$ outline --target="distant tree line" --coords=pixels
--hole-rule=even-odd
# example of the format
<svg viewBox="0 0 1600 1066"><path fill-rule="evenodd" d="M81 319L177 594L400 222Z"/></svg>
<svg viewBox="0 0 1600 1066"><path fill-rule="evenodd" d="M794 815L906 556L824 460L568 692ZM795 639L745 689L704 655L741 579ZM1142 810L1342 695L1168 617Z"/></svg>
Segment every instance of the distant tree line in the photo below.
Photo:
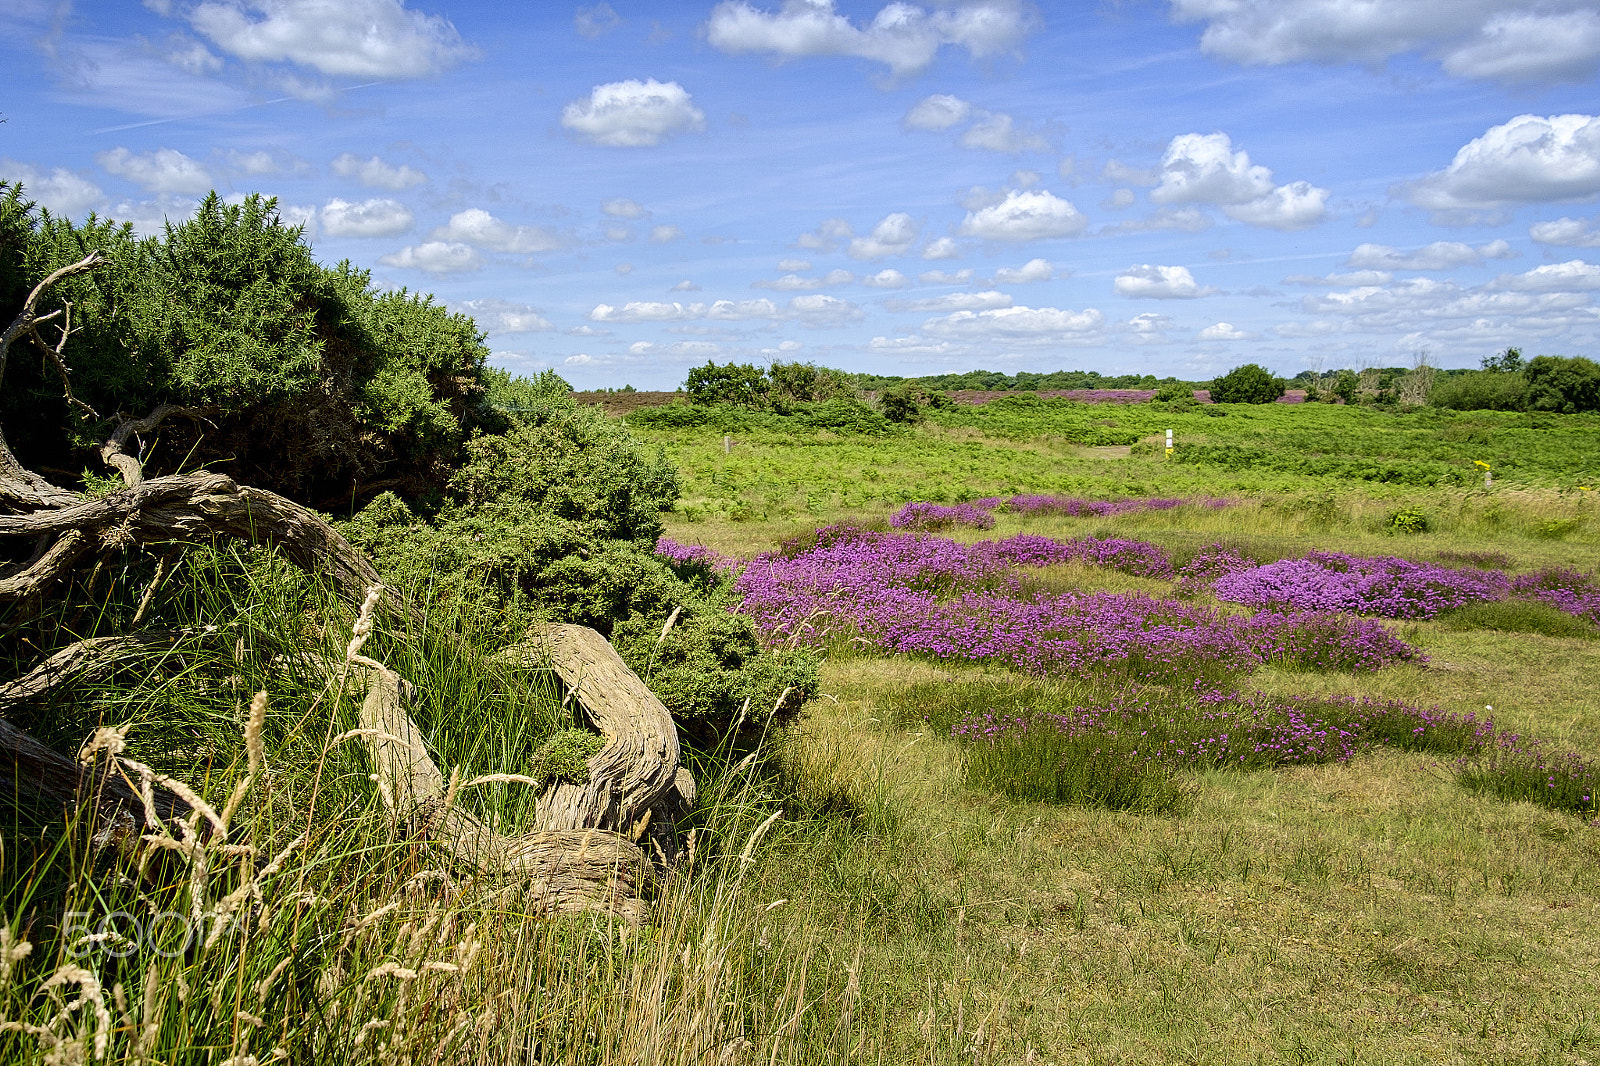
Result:
<svg viewBox="0 0 1600 1066"><path fill-rule="evenodd" d="M976 370L964 373L910 377L847 372L798 362L776 362L763 369L752 364L708 364L691 370L683 388L691 404L727 406L780 414L807 413L809 404L866 405L891 422L912 423L950 402L950 390L1023 391L1087 389L1155 389L1154 403L1176 411L1198 406L1192 392L1207 388L1214 403L1272 403L1292 388L1304 390L1306 401L1400 409L1431 405L1442 408L1580 412L1600 410L1600 365L1584 357L1541 356L1526 361L1516 347L1484 359L1479 370L1434 368L1421 358L1414 366L1347 368L1332 371L1306 370L1287 380L1256 364L1243 364L1212 380L1191 381L1150 375L1105 375L1095 371L1065 370L1043 373Z"/></svg>
<svg viewBox="0 0 1600 1066"><path fill-rule="evenodd" d="M729 406L784 415L814 416L819 405L830 409L822 414L835 423L842 418L857 422L872 410L865 397L873 391L859 385L861 376L801 362L774 362L764 369L751 364L718 364L713 361L690 370L682 387L691 404ZM949 405L947 395L916 380L897 378L891 386L879 388L873 395L877 414L893 423L919 422L929 410Z"/></svg>
<svg viewBox="0 0 1600 1066"><path fill-rule="evenodd" d="M1156 389L1162 384L1178 380L1172 377L1160 378L1147 374L1103 375L1095 371L1063 370L1046 373L1021 372L1009 375L998 371L976 370L960 374L931 375L911 378L860 373L851 375L858 387L867 390L883 390L907 383L933 390L1025 391L1095 389Z"/></svg>
<svg viewBox="0 0 1600 1066"><path fill-rule="evenodd" d="M1525 361L1520 350L1514 347L1482 360L1481 369L1454 374L1440 379L1432 391L1431 402L1436 406L1459 410L1515 410L1569 413L1600 411L1600 364L1583 357L1538 356Z"/></svg>

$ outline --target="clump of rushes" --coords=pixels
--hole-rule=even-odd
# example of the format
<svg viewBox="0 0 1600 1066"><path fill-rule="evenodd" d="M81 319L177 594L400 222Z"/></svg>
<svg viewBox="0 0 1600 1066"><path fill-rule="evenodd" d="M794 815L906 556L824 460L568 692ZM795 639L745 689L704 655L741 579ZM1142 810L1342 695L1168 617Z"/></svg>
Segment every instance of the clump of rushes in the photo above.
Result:
<svg viewBox="0 0 1600 1066"><path fill-rule="evenodd" d="M1027 800L1149 812L1182 811L1193 793L1177 774L1180 769L1267 770L1287 766L1345 762L1379 747L1446 757L1459 785L1510 800L1525 801L1592 819L1600 813L1600 766L1578 754L1550 751L1543 742L1498 730L1488 717L1371 698L1241 696L1197 685L1190 694L1149 688L1076 703L1086 693L1035 691L1031 702L1025 689L1002 693L977 685L972 695L1018 704L1010 709L958 710L966 698L912 689L927 722L936 727L953 720L948 732L966 748L966 779L972 786Z"/></svg>
<svg viewBox="0 0 1600 1066"><path fill-rule="evenodd" d="M1179 778L1171 763L1139 751L1131 739L1107 734L1073 732L1046 717L989 713L959 722L954 735L969 742L964 769L968 784L1023 800L1152 813L1178 813L1192 804L1193 789Z"/></svg>
<svg viewBox="0 0 1600 1066"><path fill-rule="evenodd" d="M1543 742L1513 734L1500 734L1480 750L1456 760L1452 767L1458 782L1465 787L1486 792L1508 801L1525 801L1594 820L1600 812L1600 765L1575 753L1549 751Z"/></svg>

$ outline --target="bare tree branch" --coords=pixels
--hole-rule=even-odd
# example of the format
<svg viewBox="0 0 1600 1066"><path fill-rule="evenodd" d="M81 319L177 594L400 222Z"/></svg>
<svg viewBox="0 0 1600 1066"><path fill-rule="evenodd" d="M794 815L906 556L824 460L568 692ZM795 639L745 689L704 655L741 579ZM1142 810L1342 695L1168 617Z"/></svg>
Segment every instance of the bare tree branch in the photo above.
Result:
<svg viewBox="0 0 1600 1066"><path fill-rule="evenodd" d="M162 404L142 419L126 420L119 425L99 450L101 460L120 474L127 488L136 488L145 481L142 465L139 459L124 452L123 448L130 436L152 432L167 417L177 415L193 418L201 417L194 410L175 404Z"/></svg>
<svg viewBox="0 0 1600 1066"><path fill-rule="evenodd" d="M51 483L17 461L4 437L0 434L0 510L22 511L64 506L74 499L74 494ZM74 263L53 272L30 291L22 309L0 336L0 380L2 380L10 348L17 338L34 331L40 323L55 319L61 312L54 311L41 315L37 312L39 300L54 285L67 277L95 269L107 260L98 249Z"/></svg>

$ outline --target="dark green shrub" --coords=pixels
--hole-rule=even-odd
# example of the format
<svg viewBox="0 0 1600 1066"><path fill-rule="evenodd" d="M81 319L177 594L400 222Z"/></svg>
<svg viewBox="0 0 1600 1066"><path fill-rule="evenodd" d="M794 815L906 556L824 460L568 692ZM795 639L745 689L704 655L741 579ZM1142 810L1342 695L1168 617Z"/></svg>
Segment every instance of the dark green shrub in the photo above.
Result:
<svg viewBox="0 0 1600 1066"><path fill-rule="evenodd" d="M1430 394L1429 401L1432 406L1455 410L1520 410L1526 406L1527 382L1520 373L1511 373L1495 370L1484 370L1439 377Z"/></svg>
<svg viewBox="0 0 1600 1066"><path fill-rule="evenodd" d="M1600 411L1600 366L1590 359L1579 357L1538 356L1527 363L1522 375L1527 384L1526 404L1529 410L1568 413Z"/></svg>
<svg viewBox="0 0 1600 1066"><path fill-rule="evenodd" d="M1257 364L1246 364L1232 370L1227 374L1213 381L1210 390L1211 399L1217 403L1243 403L1260 404L1274 402L1286 392L1286 382Z"/></svg>
<svg viewBox="0 0 1600 1066"><path fill-rule="evenodd" d="M624 661L647 682L691 739L708 746L719 742L737 726L759 731L770 721L784 722L792 718L802 704L816 695L820 682L816 658L808 652L762 650L750 621L716 606L698 605L679 617L664 639L661 635L666 617L635 616L615 626L610 637Z"/></svg>
<svg viewBox="0 0 1600 1066"><path fill-rule="evenodd" d="M38 214L9 187L3 195L0 259L0 316L11 319L28 288L51 271L99 248L109 261L96 271L69 279L48 296L47 307L72 305L75 333L67 353L76 394L94 413L66 406L58 378L37 359L13 358L0 399L0 418L22 462L37 468L83 469L82 449L103 439L118 418L142 416L163 402L195 407L204 419L171 419L145 441L143 460L151 476L210 462L239 480L326 508L369 498L385 486L420 499L447 478L471 429L481 424L486 351L474 323L411 293L376 293L367 274L344 262L330 269L315 263L298 227L283 224L274 200L253 196L231 206L210 194L190 221L168 226L161 237L140 240L126 227L92 218L80 225Z"/></svg>
<svg viewBox="0 0 1600 1066"><path fill-rule="evenodd" d="M929 411L950 406L951 402L946 394L924 388L913 382L906 382L880 392L878 396L878 406L883 417L894 423L910 424L922 421Z"/></svg>
<svg viewBox="0 0 1600 1066"><path fill-rule="evenodd" d="M856 398L856 390L848 375L841 371L818 367L813 364L793 362L773 362L766 371L769 382L768 401L776 407L784 403L805 403Z"/></svg>
<svg viewBox="0 0 1600 1066"><path fill-rule="evenodd" d="M1345 369L1337 373L1331 392L1347 405L1353 405L1356 401L1359 384L1359 379L1352 371Z"/></svg>
<svg viewBox="0 0 1600 1066"><path fill-rule="evenodd" d="M1426 513L1415 507L1407 506L1399 509L1391 514L1384 523L1384 527L1391 532L1410 534L1428 532L1432 525Z"/></svg>
<svg viewBox="0 0 1600 1066"><path fill-rule="evenodd" d="M751 364L728 363L724 367L710 360L705 366L692 368L688 373L684 386L690 402L700 404L724 404L743 407L758 408L764 404L770 385L764 372Z"/></svg>

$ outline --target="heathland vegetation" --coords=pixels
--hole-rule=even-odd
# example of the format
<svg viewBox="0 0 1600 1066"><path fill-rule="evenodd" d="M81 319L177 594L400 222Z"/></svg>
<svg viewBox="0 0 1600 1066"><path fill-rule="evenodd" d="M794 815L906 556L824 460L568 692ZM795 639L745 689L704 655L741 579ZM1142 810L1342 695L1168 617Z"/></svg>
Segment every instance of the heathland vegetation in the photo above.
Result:
<svg viewBox="0 0 1600 1066"><path fill-rule="evenodd" d="M551 374L520 380L490 369L476 325L419 295L376 292L360 270L319 265L269 201L217 202L157 238L46 217L11 188L0 200L1 401L0 538L0 747L0 1055L8 1061L718 1063L936 1062L1575 1062L1593 1057L1597 828L1600 426L1586 360L1493 355L1481 371L1347 370L1284 381L1255 366L1207 383L1062 373L872 380L805 364L695 367L678 401L607 417ZM677 723L685 772L662 802L564 835L551 827L563 797L637 787L604 775L613 746L586 682L528 640L567 624L600 632ZM472 864L448 826L545 850L523 864ZM407 807L394 755L434 771L442 791ZM1110 404L1037 394L1106 389Z"/></svg>

